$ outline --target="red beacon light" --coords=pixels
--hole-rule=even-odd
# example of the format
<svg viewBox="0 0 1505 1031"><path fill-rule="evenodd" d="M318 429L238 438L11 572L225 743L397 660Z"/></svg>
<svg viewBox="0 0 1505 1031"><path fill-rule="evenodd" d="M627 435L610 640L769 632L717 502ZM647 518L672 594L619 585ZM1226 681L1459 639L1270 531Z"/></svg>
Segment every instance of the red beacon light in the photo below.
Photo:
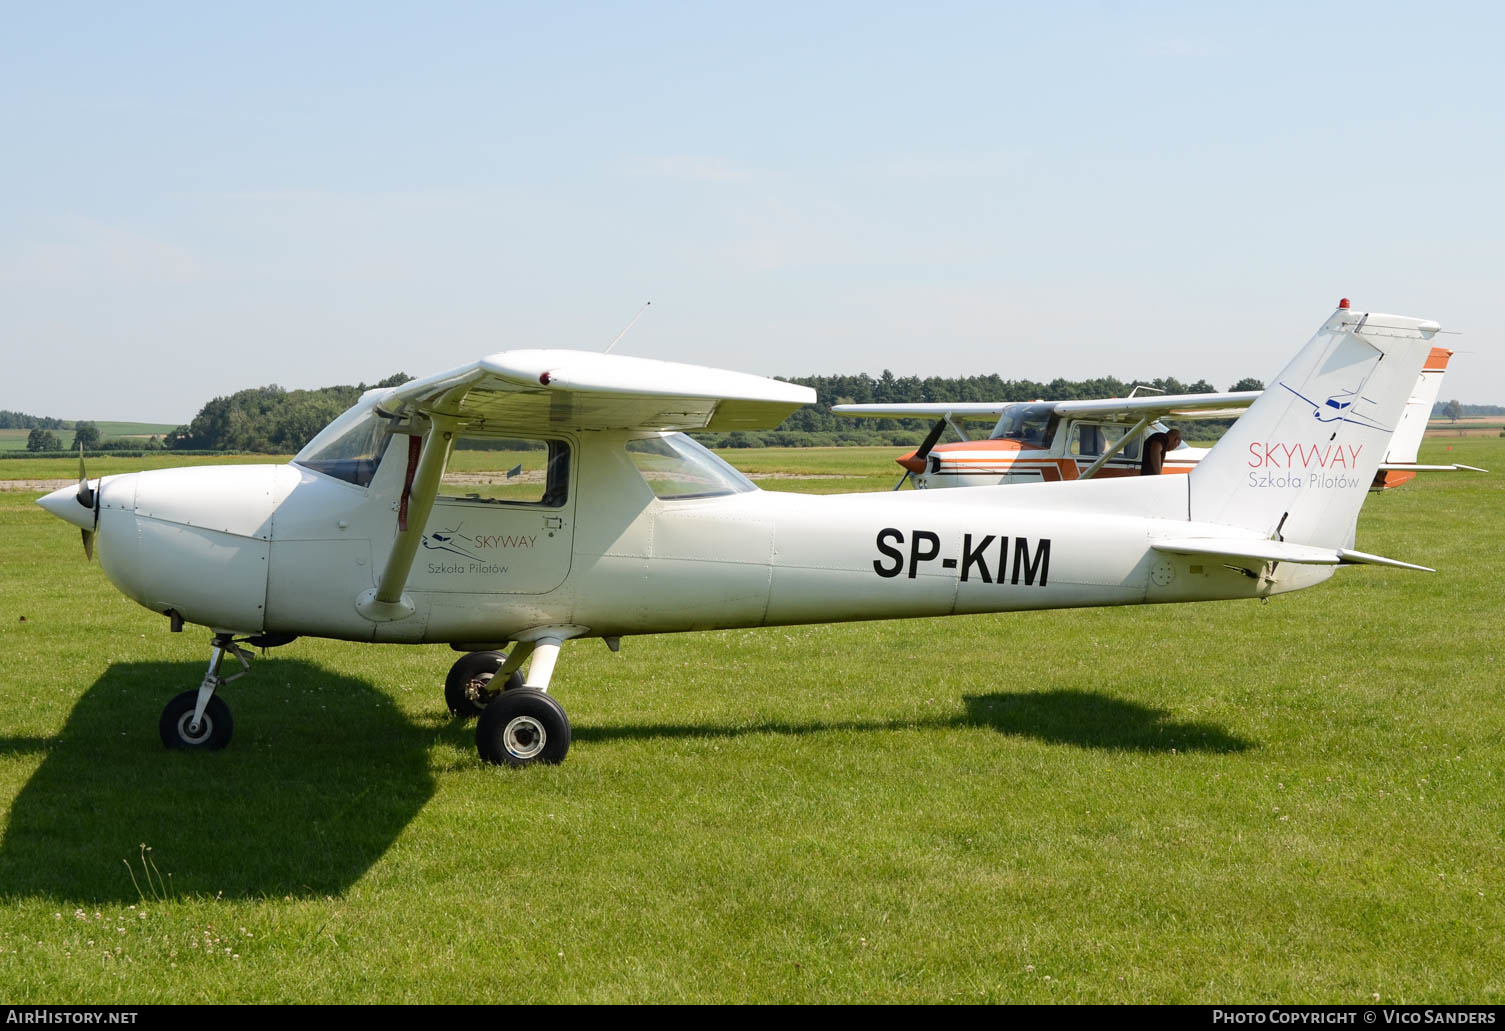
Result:
<svg viewBox="0 0 1505 1031"><path fill-rule="evenodd" d="M1339 309L1351 309L1350 301L1347 297L1340 299L1338 306Z"/></svg>

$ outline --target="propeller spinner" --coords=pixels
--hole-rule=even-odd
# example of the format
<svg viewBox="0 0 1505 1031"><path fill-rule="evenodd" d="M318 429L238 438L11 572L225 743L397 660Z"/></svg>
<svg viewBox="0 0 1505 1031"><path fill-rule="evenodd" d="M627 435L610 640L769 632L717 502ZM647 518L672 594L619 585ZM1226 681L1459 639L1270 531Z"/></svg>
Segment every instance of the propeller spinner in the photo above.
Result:
<svg viewBox="0 0 1505 1031"><path fill-rule="evenodd" d="M907 470L893 490L898 491L914 474L925 471L928 456L944 432L948 421L943 418L936 422L917 450L896 460Z"/></svg>
<svg viewBox="0 0 1505 1031"><path fill-rule="evenodd" d="M100 507L100 489L90 483L86 472L82 448L80 447L79 482L76 489L65 487L55 491L38 500L38 504L51 513L80 528L86 558L92 559Z"/></svg>

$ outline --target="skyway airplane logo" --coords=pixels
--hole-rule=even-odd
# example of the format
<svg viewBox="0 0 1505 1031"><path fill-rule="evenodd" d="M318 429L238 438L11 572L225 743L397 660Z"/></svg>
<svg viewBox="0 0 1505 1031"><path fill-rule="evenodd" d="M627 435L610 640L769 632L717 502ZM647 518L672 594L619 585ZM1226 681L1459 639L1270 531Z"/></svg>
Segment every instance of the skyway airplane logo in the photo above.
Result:
<svg viewBox="0 0 1505 1031"><path fill-rule="evenodd" d="M454 528L436 531L430 534L423 535L421 542L425 549L443 551L471 559L480 560L480 557L471 553L458 544L457 540L473 543L473 539L459 532L463 523Z"/></svg>
<svg viewBox="0 0 1505 1031"><path fill-rule="evenodd" d="M1324 402L1319 404L1282 382L1279 384L1312 407L1314 418L1321 422L1345 422L1391 433L1393 428L1383 426L1357 412L1355 406L1359 404L1373 404L1372 400L1358 395L1357 388L1332 395Z"/></svg>

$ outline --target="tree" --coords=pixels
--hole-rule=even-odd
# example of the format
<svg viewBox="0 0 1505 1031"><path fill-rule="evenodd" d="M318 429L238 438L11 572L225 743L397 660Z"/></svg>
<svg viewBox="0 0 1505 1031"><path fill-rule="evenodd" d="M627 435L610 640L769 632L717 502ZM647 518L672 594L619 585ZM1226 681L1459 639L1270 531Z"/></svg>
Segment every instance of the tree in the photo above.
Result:
<svg viewBox="0 0 1505 1031"><path fill-rule="evenodd" d="M74 448L81 446L88 450L97 447L100 441L101 435L97 425L91 421L77 421L75 425Z"/></svg>
<svg viewBox="0 0 1505 1031"><path fill-rule="evenodd" d="M38 427L31 430L27 442L27 450L33 452L62 450L61 443L55 434L49 430Z"/></svg>
<svg viewBox="0 0 1505 1031"><path fill-rule="evenodd" d="M1261 391L1265 388L1263 381L1253 377L1242 379L1232 385L1229 389L1230 392Z"/></svg>
<svg viewBox="0 0 1505 1031"><path fill-rule="evenodd" d="M1451 422L1455 423L1462 417L1463 413L1462 406L1458 400L1454 399L1449 401L1444 408L1444 414Z"/></svg>

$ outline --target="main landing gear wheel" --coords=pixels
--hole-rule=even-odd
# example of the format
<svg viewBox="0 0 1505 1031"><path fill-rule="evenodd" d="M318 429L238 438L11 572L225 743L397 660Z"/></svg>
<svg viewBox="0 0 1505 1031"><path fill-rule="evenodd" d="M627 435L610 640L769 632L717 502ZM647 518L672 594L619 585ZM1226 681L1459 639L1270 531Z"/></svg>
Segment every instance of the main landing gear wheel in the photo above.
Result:
<svg viewBox="0 0 1505 1031"><path fill-rule="evenodd" d="M199 693L195 688L177 695L164 708L159 721L159 732L165 746L174 749L197 750L218 750L228 746L233 732L233 720L229 706L217 695L210 697L197 728L193 724L193 716Z"/></svg>
<svg viewBox="0 0 1505 1031"><path fill-rule="evenodd" d="M449 711L452 715L463 718L477 716L503 691L512 690L522 686L524 679L521 671L513 671L500 688L492 686L492 681L506 659L506 654L498 651L484 651L467 654L455 662L447 675L444 688L445 699Z"/></svg>
<svg viewBox="0 0 1505 1031"><path fill-rule="evenodd" d="M503 692L481 712L476 731L477 747L481 760L496 765L526 766L535 763L561 763L568 751L571 734L569 721L561 704L545 692L534 688L522 687Z"/></svg>

